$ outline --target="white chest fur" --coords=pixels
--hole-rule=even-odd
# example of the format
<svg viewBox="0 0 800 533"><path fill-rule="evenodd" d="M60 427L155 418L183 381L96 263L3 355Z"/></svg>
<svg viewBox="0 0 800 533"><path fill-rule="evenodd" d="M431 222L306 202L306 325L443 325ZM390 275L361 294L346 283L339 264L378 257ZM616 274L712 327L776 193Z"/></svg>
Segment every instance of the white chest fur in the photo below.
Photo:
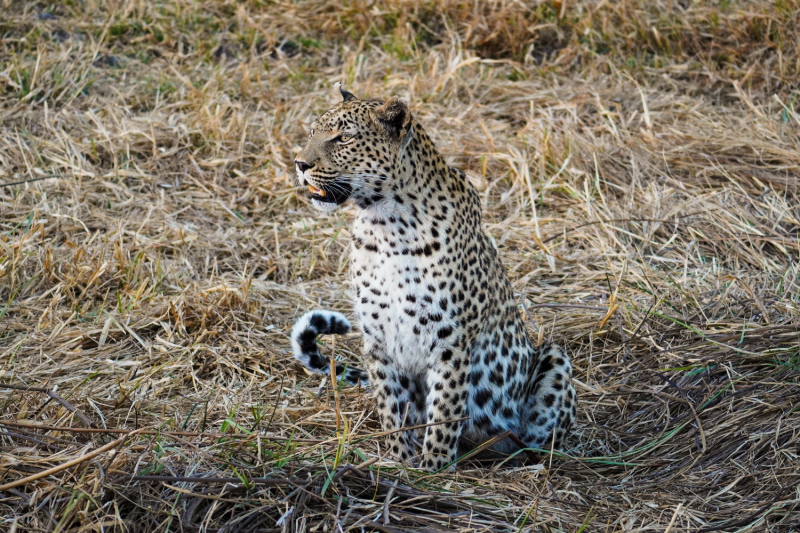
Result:
<svg viewBox="0 0 800 533"><path fill-rule="evenodd" d="M357 243L352 252L351 272L356 294L355 308L365 339L366 348L374 347L400 369L413 374L420 374L434 360L439 332L442 328L455 325L448 310L453 310L449 294L451 287L445 281L442 266L438 264L441 255L425 249L425 232L405 229L403 234L392 224L376 225L364 220L357 220L353 231Z"/></svg>

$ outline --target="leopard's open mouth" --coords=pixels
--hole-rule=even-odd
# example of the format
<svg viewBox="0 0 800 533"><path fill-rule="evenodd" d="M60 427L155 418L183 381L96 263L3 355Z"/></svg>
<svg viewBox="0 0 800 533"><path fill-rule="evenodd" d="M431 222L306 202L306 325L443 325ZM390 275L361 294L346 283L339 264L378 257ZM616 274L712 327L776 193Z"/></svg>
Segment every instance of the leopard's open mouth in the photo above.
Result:
<svg viewBox="0 0 800 533"><path fill-rule="evenodd" d="M308 186L309 190L313 196L325 197L327 192L323 191L325 190L319 189L309 184Z"/></svg>
<svg viewBox="0 0 800 533"><path fill-rule="evenodd" d="M321 203L329 203L338 205L344 203L350 196L352 192L352 188L348 183L335 181L328 184L317 187L304 180L309 190L312 200Z"/></svg>

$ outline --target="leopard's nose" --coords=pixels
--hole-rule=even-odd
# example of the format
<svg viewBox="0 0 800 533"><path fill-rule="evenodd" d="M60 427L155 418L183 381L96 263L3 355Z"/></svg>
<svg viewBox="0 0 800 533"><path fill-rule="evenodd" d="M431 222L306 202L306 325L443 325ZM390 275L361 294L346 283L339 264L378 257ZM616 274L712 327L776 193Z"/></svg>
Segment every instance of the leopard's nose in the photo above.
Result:
<svg viewBox="0 0 800 533"><path fill-rule="evenodd" d="M312 168L313 168L314 165L301 160L295 160L295 163L300 172L304 172Z"/></svg>

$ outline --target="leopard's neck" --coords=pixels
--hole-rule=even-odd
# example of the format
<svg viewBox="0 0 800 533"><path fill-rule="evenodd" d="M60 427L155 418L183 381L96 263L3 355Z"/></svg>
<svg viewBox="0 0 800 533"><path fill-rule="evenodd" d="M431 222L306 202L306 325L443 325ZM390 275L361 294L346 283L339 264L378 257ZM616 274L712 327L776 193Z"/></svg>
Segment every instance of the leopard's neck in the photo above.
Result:
<svg viewBox="0 0 800 533"><path fill-rule="evenodd" d="M391 184L387 189L382 200L358 209L353 229L354 236L367 244L382 247L392 242L397 246L433 245L433 241L443 235L447 229L456 222L458 211L468 204L469 185L463 172L450 168L422 127L414 120L414 135L408 145L396 159L391 170Z"/></svg>

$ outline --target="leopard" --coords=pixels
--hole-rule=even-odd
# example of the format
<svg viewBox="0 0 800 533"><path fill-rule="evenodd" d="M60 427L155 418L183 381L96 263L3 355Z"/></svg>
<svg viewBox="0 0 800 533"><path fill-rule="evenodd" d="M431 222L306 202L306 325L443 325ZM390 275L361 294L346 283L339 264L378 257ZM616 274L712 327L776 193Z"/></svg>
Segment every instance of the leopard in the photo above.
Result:
<svg viewBox="0 0 800 533"><path fill-rule="evenodd" d="M462 443L490 444L487 449L506 454L519 453L521 446L545 451L561 448L575 420L577 401L569 355L555 343L532 344L504 266L491 239L484 230L480 196L463 171L449 166L403 98L360 99L337 83L332 88L332 107L311 124L309 139L294 159L298 184L309 189L311 206L326 213L348 202L356 207L351 229L350 270L355 316L361 332L362 354L367 370L339 361L334 364L319 352L318 336L347 334L354 328L342 312L310 310L297 319L290 336L294 358L309 370L370 389L390 459L424 470L454 469Z"/></svg>

